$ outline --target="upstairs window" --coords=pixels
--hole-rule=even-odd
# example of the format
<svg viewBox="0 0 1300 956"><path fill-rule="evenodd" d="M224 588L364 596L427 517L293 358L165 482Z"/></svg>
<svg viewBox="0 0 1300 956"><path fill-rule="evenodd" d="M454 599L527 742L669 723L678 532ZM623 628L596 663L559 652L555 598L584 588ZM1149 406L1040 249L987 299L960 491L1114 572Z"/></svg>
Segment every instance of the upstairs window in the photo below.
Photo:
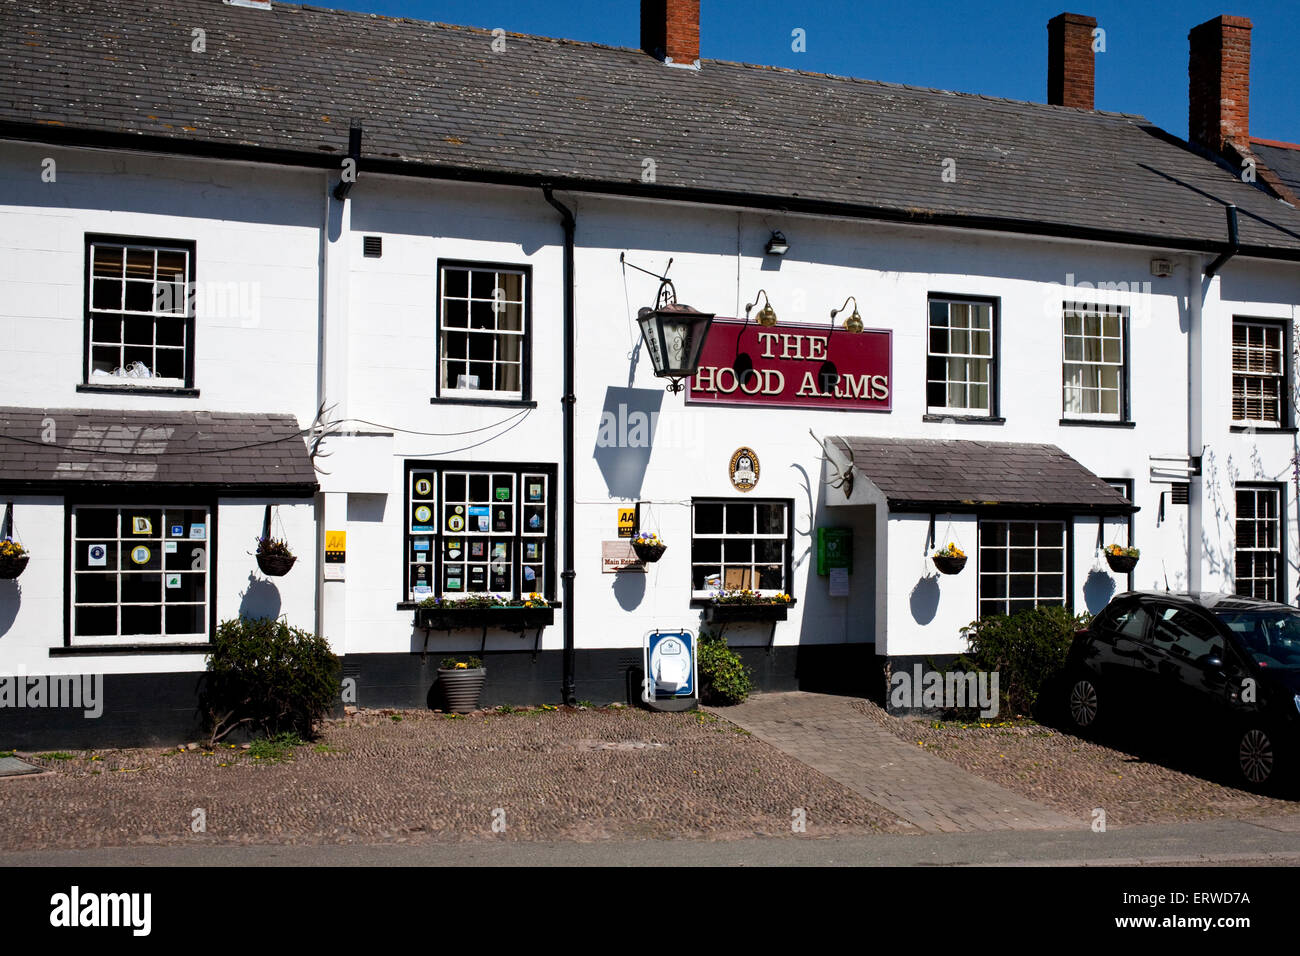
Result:
<svg viewBox="0 0 1300 956"><path fill-rule="evenodd" d="M1234 320L1232 355L1232 421L1238 424L1280 428L1286 423L1285 404L1287 399L1284 327L1280 324L1257 321Z"/></svg>
<svg viewBox="0 0 1300 956"><path fill-rule="evenodd" d="M91 236L87 240L87 279L84 372L85 384L127 387L193 387L194 291L194 243L166 240L141 240Z"/></svg>
<svg viewBox="0 0 1300 956"><path fill-rule="evenodd" d="M1063 329L1063 410L1065 419L1111 421L1127 421L1127 347L1126 338L1127 315L1120 309L1067 303L1064 310Z"/></svg>
<svg viewBox="0 0 1300 956"><path fill-rule="evenodd" d="M929 302L927 373L927 413L939 415L953 413L965 416L996 416L995 319L993 302L932 297Z"/></svg>
<svg viewBox="0 0 1300 956"><path fill-rule="evenodd" d="M477 400L527 400L529 390L530 272L529 268L445 262L439 264L438 336L438 397Z"/></svg>

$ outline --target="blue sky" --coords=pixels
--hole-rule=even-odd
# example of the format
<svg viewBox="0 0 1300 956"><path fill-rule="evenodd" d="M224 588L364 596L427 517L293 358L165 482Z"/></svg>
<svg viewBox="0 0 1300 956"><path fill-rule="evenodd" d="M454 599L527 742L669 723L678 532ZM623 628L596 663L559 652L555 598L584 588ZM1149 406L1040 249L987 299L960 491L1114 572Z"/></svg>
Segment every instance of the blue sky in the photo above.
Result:
<svg viewBox="0 0 1300 956"><path fill-rule="evenodd" d="M1182 138L1187 132L1187 33L1194 25L1223 13L1252 19L1251 135L1294 142L1300 140L1300 112L1295 101L1300 85L1300 58L1293 47L1300 36L1300 3L1295 0L1182 0L1170 4L1140 0L971 0L893 0L887 3L847 0L703 0L701 43L703 56L1036 101L1046 99L1046 21L1064 10L1095 16L1106 33L1106 52L1097 55L1096 101L1098 108L1140 113ZM311 0L316 5L628 46L639 44L638 0L568 0L527 4L518 0ZM807 52L792 52L791 33L797 27L807 32Z"/></svg>

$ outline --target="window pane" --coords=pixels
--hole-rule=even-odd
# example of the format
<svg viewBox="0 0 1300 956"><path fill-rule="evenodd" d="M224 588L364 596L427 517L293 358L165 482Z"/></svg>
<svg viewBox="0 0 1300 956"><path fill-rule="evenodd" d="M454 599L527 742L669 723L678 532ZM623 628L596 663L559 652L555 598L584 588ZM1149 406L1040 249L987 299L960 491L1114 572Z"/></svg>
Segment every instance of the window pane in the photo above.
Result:
<svg viewBox="0 0 1300 956"><path fill-rule="evenodd" d="M696 534L720 534L723 530L723 508L722 504L703 503L694 505L695 525Z"/></svg>

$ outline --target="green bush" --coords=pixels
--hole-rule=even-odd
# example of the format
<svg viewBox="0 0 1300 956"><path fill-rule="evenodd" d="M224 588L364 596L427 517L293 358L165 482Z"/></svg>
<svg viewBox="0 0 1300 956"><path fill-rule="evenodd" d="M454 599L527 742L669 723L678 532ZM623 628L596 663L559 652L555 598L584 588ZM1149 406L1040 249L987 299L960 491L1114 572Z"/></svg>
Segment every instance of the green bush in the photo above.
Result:
<svg viewBox="0 0 1300 956"><path fill-rule="evenodd" d="M330 711L338 694L341 663L323 638L289 625L286 621L267 618L251 619L241 617L220 623L212 649L202 700L214 744L238 727L246 725L269 737L292 732L310 739L315 722Z"/></svg>
<svg viewBox="0 0 1300 956"><path fill-rule="evenodd" d="M704 704L730 705L743 702L752 690L752 677L736 652L730 648L719 632L701 631L699 636L698 651L699 697Z"/></svg>
<svg viewBox="0 0 1300 956"><path fill-rule="evenodd" d="M958 669L998 673L1001 712L1009 716L1035 714L1039 698L1045 689L1063 670L1068 652L1076 631L1086 626L1091 617L1085 613L1074 617L1063 607L1040 606L1011 615L993 615L981 618L961 630L968 644L967 652L953 665Z"/></svg>

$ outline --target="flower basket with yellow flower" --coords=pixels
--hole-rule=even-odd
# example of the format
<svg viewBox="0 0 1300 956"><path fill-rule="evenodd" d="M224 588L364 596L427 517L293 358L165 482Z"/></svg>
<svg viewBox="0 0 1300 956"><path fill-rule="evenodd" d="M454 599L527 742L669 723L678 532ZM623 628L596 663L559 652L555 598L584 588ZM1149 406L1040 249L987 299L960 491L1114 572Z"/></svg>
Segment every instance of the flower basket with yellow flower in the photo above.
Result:
<svg viewBox="0 0 1300 956"><path fill-rule="evenodd" d="M632 547L638 558L643 561L649 563L657 562L662 557L666 550L666 544L653 532L639 532L632 541Z"/></svg>
<svg viewBox="0 0 1300 956"><path fill-rule="evenodd" d="M445 698L448 709L455 713L468 713L478 709L479 700L486 677L486 670L481 659L473 656L452 656L443 659L438 674L438 682Z"/></svg>
<svg viewBox="0 0 1300 956"><path fill-rule="evenodd" d="M548 626L554 622L554 610L542 593L532 592L516 600L489 593L471 595L463 598L430 597L424 600L415 608L415 626L431 630L451 630L469 628L497 628L519 632Z"/></svg>
<svg viewBox="0 0 1300 956"><path fill-rule="evenodd" d="M731 588L714 592L705 611L705 620L710 623L725 623L735 621L782 621L788 618L788 608L797 602L790 594L783 592L767 593L746 588Z"/></svg>
<svg viewBox="0 0 1300 956"><path fill-rule="evenodd" d="M1140 550L1135 547L1128 547L1112 544L1105 549L1106 560L1112 571L1125 574L1133 571L1140 556Z"/></svg>
<svg viewBox="0 0 1300 956"><path fill-rule="evenodd" d="M5 537L0 543L0 579L8 580L15 579L24 571L29 561L30 555L22 545L9 537Z"/></svg>
<svg viewBox="0 0 1300 956"><path fill-rule="evenodd" d="M968 560L967 556L954 542L950 542L947 547L937 549L931 557L936 569L941 573L947 575L954 575L960 573L964 568Z"/></svg>

